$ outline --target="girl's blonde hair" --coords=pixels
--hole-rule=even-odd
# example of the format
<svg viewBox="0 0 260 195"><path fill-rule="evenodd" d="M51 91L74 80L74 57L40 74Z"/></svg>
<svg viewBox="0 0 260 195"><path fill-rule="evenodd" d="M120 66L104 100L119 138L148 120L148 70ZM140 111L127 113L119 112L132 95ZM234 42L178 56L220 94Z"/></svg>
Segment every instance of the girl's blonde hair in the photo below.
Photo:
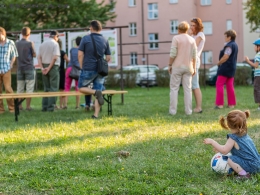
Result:
<svg viewBox="0 0 260 195"><path fill-rule="evenodd" d="M221 116L219 120L220 125L225 129L228 129L237 130L236 134L240 136L242 136L246 134L247 132L247 124L246 120L250 115L250 114L249 110L243 111L245 112L238 110L234 110L230 112L229 112L227 116L228 117Z"/></svg>

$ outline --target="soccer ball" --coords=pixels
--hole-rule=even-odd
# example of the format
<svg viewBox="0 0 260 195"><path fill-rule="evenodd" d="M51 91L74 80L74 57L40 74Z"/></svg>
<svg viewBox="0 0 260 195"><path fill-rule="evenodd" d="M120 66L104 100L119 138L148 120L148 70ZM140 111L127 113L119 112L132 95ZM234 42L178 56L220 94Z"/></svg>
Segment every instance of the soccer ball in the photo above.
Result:
<svg viewBox="0 0 260 195"><path fill-rule="evenodd" d="M226 174L224 173L231 174L233 171L233 169L229 166L227 162L228 160L228 156L230 156L233 154L229 153L225 155L224 155L220 153L217 153L212 157L211 162L211 166L212 170L218 173Z"/></svg>

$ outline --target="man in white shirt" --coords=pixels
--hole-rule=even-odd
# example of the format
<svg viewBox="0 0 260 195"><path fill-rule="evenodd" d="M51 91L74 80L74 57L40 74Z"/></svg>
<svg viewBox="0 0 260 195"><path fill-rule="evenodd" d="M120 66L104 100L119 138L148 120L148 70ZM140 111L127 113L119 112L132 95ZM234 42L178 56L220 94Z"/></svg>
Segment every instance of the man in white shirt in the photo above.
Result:
<svg viewBox="0 0 260 195"><path fill-rule="evenodd" d="M58 31L51 31L50 35L50 39L44 42L40 45L38 59L38 63L41 68L42 72L42 76L44 88L45 93L46 92L55 92L59 90L59 77L60 55L60 49L57 41L59 36ZM54 107L56 103L56 97L44 97L42 100L42 111L54 111Z"/></svg>

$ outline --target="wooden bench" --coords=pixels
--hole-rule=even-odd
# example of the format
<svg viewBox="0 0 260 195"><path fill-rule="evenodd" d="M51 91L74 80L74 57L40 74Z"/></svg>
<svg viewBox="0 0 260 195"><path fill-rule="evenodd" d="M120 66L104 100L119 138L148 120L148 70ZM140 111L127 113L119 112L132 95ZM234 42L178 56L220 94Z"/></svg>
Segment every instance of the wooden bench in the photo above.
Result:
<svg viewBox="0 0 260 195"><path fill-rule="evenodd" d="M44 92L26 93L14 93L4 94L0 94L0 99L14 99L15 113L15 121L18 121L19 109L19 105L27 98L34 98L51 97L70 96L84 95L88 95L80 92L72 91L68 92ZM126 91L108 90L107 90L102 91L102 92L104 99L108 104L108 115L112 115L112 96L118 94L124 94L128 92Z"/></svg>

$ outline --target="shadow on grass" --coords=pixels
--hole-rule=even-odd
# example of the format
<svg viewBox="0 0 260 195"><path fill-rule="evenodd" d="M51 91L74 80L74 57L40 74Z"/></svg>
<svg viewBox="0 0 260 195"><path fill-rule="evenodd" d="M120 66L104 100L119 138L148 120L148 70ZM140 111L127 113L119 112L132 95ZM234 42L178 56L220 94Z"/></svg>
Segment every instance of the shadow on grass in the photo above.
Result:
<svg viewBox="0 0 260 195"><path fill-rule="evenodd" d="M25 160L8 158L8 159L2 157L6 154L17 154L21 153L25 155L33 153L35 149L43 149L49 147L58 147L62 149L65 145L73 145L79 142L83 142L92 138L116 136L117 132L110 132L102 131L82 136L71 136L63 138L57 138L44 142L17 143L1 145L2 159L6 159L0 163L3 168L0 172L1 186L1 191L10 194L105 194L197 194L201 193L206 194L239 194L243 189L252 194L259 192L256 181L259 177L257 174L254 179L246 182L236 182L233 177L228 177L216 174L210 170L210 162L213 152L210 146L206 146L201 142L204 138L209 136L218 138L225 142L226 131L191 134L185 136L157 138L155 137L145 141L135 139L135 143L127 144L127 136L136 130L123 130L125 134L124 143L116 144L118 146L108 147L98 142L96 148L91 151L85 151L83 148L71 151L58 151L53 154L45 154L41 156L34 156ZM114 153L120 150L127 150L132 154L127 158L118 158ZM258 126L252 126L253 130ZM85 143L86 150L88 149Z"/></svg>

